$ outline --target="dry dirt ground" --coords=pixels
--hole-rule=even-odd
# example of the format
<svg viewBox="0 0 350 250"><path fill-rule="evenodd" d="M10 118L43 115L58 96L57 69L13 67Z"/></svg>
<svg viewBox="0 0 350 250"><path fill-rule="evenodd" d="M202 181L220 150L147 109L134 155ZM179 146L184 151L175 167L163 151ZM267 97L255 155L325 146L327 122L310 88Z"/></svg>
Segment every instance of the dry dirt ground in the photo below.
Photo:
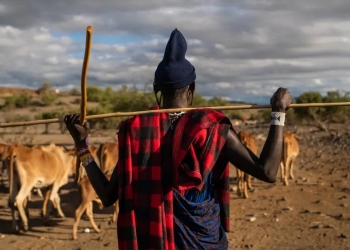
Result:
<svg viewBox="0 0 350 250"><path fill-rule="evenodd" d="M301 150L295 166L295 180L290 182L290 186L283 186L279 178L276 184L269 184L254 180L253 184L255 191L251 192L249 200L237 197L235 191L235 168L231 167L232 184L231 201L231 226L232 232L228 233L230 249L266 249L275 250L340 249L350 249L350 215L348 206L350 205L349 165L350 161L350 136L347 132L345 125L334 125L330 133L310 131L308 127L299 128L298 135L304 137L299 141ZM9 234L11 226L10 210L7 206L7 195L6 190L1 190L0 197L0 249L70 249L74 250L83 249L117 249L116 226L107 224L112 215L112 209L99 210L95 203L94 210L95 221L103 228L100 233L91 232L86 234L83 229L92 228L84 214L79 226L78 240L73 241L71 237L74 213L79 204L80 198L77 189L70 183L64 187L61 193L61 205L66 219L54 218L51 226L44 226L42 219L39 215L43 200L35 195L33 201L29 203L31 231L18 235ZM36 143L56 142L61 143L71 143L69 136L56 133L49 135L35 135ZM111 140L113 136L113 131L103 135L94 134L91 141L93 143ZM262 134L266 136L268 131L268 127L243 128L257 136ZM8 135L0 137L6 141L15 135ZM258 140L260 151L264 141Z"/></svg>

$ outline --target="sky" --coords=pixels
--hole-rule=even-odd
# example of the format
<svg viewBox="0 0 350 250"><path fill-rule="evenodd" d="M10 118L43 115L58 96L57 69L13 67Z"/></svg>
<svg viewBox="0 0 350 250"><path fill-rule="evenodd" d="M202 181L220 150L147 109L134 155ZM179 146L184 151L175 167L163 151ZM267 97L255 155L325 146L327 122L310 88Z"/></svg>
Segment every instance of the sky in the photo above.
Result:
<svg viewBox="0 0 350 250"><path fill-rule="evenodd" d="M230 100L260 103L268 103L269 99L279 86L288 88L294 98L306 91L318 91L323 94L332 90L350 91L350 0L307 0L299 1L277 0L149 0L145 1L135 0L122 1L118 0L62 0L58 1L36 0L1 0L0 5L0 86L37 88L45 81L62 90L79 87L85 46L85 32L88 25L93 27L92 49L88 74L88 83L104 87L109 86L117 88L124 84L137 86L142 89L146 83L152 83L156 67L162 59L166 44L172 31L176 28L182 32L188 44L186 58L196 67L197 81L196 90L205 97L218 96Z"/></svg>

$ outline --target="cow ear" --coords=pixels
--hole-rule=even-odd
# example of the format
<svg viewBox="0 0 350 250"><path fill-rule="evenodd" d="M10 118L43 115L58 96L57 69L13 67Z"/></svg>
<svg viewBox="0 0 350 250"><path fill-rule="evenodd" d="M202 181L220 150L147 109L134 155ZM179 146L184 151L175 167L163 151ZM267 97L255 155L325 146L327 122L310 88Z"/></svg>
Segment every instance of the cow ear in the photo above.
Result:
<svg viewBox="0 0 350 250"><path fill-rule="evenodd" d="M294 137L298 140L303 140L304 138L302 136L294 135Z"/></svg>

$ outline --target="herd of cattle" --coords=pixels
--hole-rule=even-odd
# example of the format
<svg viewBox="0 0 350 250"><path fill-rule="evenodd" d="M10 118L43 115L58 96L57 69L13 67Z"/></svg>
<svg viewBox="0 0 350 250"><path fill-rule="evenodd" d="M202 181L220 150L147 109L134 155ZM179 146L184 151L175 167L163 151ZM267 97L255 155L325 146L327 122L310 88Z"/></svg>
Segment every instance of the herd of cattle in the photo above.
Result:
<svg viewBox="0 0 350 250"><path fill-rule="evenodd" d="M48 219L53 205L59 216L64 219L65 216L61 209L60 204L59 189L69 182L69 177L75 175L75 182L79 187L81 198L81 203L75 212L75 219L73 227L73 238L77 240L77 230L80 219L85 210L93 227L96 232L100 231L93 218L93 201L97 201L102 209L102 203L98 198L87 177L77 158L75 148L70 149L53 144L46 146L26 146L18 144L9 145L5 144L0 144L0 152L2 164L1 172L3 176L6 171L8 177L9 195L8 206L10 207L12 216L12 229L15 233L19 231L19 226L15 216L16 209L19 214L19 219L22 224L24 231L28 231L28 209L27 204L31 197L32 191L37 191L40 196L44 198L42 209L42 213L45 223ZM98 146L92 145L88 146L98 165L108 178L113 170L118 159L118 142L106 142ZM113 217L113 222L117 220L118 206L114 203L115 209ZM47 188L44 197L41 193L40 188Z"/></svg>
<svg viewBox="0 0 350 250"><path fill-rule="evenodd" d="M0 153L2 165L1 171L2 177L7 172L9 191L8 205L11 209L12 221L12 230L18 232L20 227L14 213L18 210L20 220L24 231L28 231L28 215L29 213L27 205L33 191L37 191L38 195L43 198L42 214L45 222L48 220L52 207L56 209L59 216L63 219L65 216L61 209L59 191L62 186L67 184L70 176L75 176L75 183L79 187L81 198L81 202L75 213L75 218L73 226L73 239L77 239L77 230L80 219L85 210L93 228L96 232L100 231L93 218L93 201L97 202L102 210L103 204L98 198L84 170L77 158L75 148L71 149L53 144L46 146L26 146L18 144L0 144ZM93 145L89 145L90 150L100 168L109 179L118 159L118 142L107 142L97 146ZM294 179L293 170L294 161L299 152L299 146L294 132L284 132L283 154L280 166L282 180L284 185L288 185L288 177ZM251 178L250 176L237 169L237 194L248 199L248 189L252 189ZM238 135L243 144L257 154L257 144L253 135L242 130ZM115 223L118 213L118 205L114 203L114 208L113 220ZM45 195L41 194L40 188L46 188Z"/></svg>

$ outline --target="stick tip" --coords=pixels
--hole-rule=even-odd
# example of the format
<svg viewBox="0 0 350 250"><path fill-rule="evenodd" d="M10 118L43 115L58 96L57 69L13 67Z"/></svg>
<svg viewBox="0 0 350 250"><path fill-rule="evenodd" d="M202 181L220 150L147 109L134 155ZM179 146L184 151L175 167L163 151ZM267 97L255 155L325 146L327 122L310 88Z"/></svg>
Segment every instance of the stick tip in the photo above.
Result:
<svg viewBox="0 0 350 250"><path fill-rule="evenodd" d="M87 29L85 29L89 32L93 31L92 30L92 26L87 26Z"/></svg>

